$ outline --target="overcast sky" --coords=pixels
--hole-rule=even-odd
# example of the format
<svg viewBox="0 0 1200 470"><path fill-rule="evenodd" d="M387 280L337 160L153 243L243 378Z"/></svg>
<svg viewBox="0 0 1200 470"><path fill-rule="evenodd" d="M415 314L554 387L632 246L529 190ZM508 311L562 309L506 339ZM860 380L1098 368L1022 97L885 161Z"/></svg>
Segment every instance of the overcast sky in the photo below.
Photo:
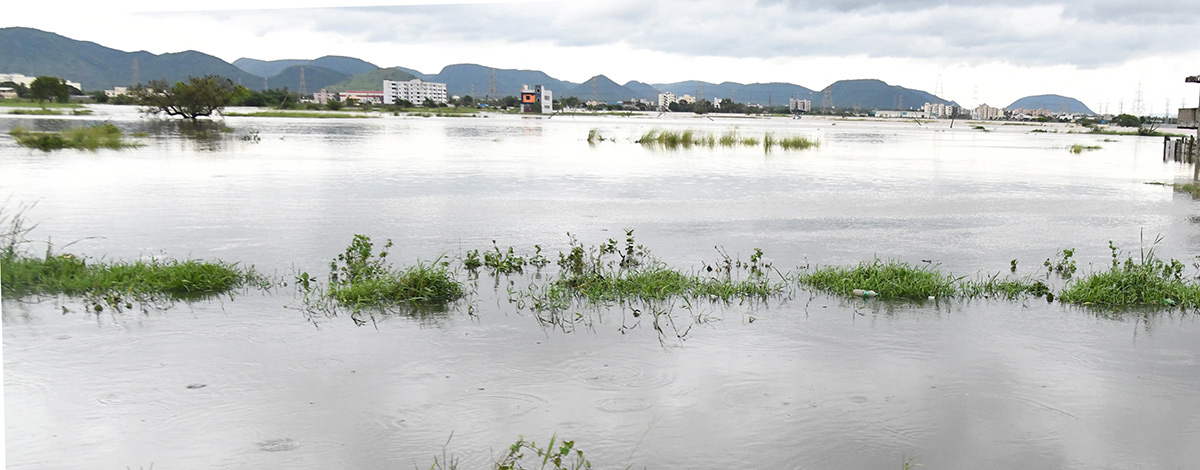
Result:
<svg viewBox="0 0 1200 470"><path fill-rule="evenodd" d="M61 9L47 15L40 2L12 2L0 25L33 27L127 51L143 50L158 53L198 50L231 62L243 56L267 60L341 55L357 57L382 66L404 66L432 74L454 63L541 70L557 78L579 83L600 73L622 84L630 80L664 83L694 79L715 82L791 82L818 90L839 79L878 78L892 84L928 91L969 106L985 103L1002 107L1026 95L1059 94L1078 98L1097 112L1135 112L1139 104L1145 114L1197 104L1200 85L1184 83L1184 76L1200 74L1200 0L1130 1L1001 0L693 1L615 0L527 2L350 1L355 7L333 7L329 1L215 0L199 2L129 1L94 2L94 9Z"/></svg>

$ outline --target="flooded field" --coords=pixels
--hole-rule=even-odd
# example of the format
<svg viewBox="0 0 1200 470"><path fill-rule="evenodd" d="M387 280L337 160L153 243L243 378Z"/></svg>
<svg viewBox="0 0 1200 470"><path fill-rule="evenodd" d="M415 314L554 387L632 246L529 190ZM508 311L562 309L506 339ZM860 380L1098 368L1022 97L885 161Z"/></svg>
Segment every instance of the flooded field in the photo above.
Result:
<svg viewBox="0 0 1200 470"><path fill-rule="evenodd" d="M427 468L445 452L460 459L459 468L484 468L521 436L545 446L553 435L574 441L596 468L903 468L906 461L930 468L1192 468L1200 454L1200 325L1195 314L1171 310L1100 310L1044 300L935 299L921 302L844 298L792 286L766 301L679 301L571 306L568 322L549 322L515 297L557 273L558 253L571 250L571 236L587 247L625 238L627 229L659 260L686 271L762 252L782 273L889 258L969 277L992 274L1034 276L1060 288L1067 280L1045 274L1044 260L1072 248L1081 274L1108 267L1111 242L1135 258L1143 248L1186 262L1189 277L1200 248L1200 201L1152 183L1189 178L1191 167L1162 162L1161 138L1072 134L1078 127L936 122L650 116L423 118L386 115L375 119L226 118L227 131L195 138L127 108L98 106L91 116L0 116L0 196L12 207L30 204L31 238L99 261L162 258L221 260L254 266L278 281L270 291L249 289L213 300L93 313L82 299L3 300L4 413L7 468ZM465 299L420 314L329 315L306 307L294 278L304 271L322 280L356 234L395 241L388 259L399 265L446 259L469 289ZM118 151L44 153L17 147L9 129L52 130L111 121L146 146ZM653 130L816 139L815 149L766 151L760 146L666 148L634 142ZM492 250L493 245L529 256L539 245L551 263L540 271L472 277L459 267L468 250ZM1101 147L1074 154L1072 145ZM606 140L588 143L593 129Z"/></svg>

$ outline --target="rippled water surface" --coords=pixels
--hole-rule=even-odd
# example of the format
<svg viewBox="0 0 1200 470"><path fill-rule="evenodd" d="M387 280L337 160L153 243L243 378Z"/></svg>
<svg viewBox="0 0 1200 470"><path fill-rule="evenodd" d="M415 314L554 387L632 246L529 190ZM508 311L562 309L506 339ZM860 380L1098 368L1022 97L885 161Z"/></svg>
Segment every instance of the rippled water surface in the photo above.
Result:
<svg viewBox="0 0 1200 470"><path fill-rule="evenodd" d="M1104 312L1043 301L938 300L917 304L840 299L796 288L786 299L752 304L672 303L668 305L583 308L575 329L543 327L532 312L508 301L509 291L539 280L532 274L496 278L483 274L466 301L420 316L377 316L365 322L307 313L291 286L132 312L88 314L78 298L3 303L5 438L8 468L427 468L444 447L470 469L487 465L520 435L544 443L553 434L572 439L600 468L896 468L910 458L928 468L1195 468L1200 452L1200 325L1190 312ZM227 118L228 132L200 140L119 107L100 107L89 117L0 117L0 194L39 225L31 237L92 258L129 260L150 256L237 261L287 280L300 270L323 274L356 233L394 241L393 262L458 258L467 250L511 246L528 254L538 244L552 257L569 247L568 231L589 247L632 230L657 258L685 270L716 262L721 250L744 259L758 247L782 270L891 257L967 276L1008 272L1009 260L1019 260L1018 275L1034 274L1061 249L1075 247L1081 273L1107 266L1109 239L1132 254L1162 235L1156 252L1190 262L1200 251L1200 202L1147 182L1184 180L1191 169L1161 160L1161 139L1067 134L1069 127L1039 127L936 123L674 117L437 118L309 119ZM57 129L104 121L148 135L142 148L120 151L40 153L17 147L7 133L10 128ZM817 137L820 148L795 152L742 148L654 149L632 142L652 128ZM670 311L658 326L632 309ZM1071 144L1100 145L1102 149L1073 155ZM591 128L614 140L588 145Z"/></svg>

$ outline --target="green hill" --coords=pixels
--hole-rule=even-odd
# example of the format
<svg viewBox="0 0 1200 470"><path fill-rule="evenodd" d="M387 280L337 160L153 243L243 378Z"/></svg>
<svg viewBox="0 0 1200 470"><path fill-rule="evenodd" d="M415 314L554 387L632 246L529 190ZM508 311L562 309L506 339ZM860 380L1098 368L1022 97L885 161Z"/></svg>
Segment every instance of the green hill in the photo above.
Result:
<svg viewBox="0 0 1200 470"><path fill-rule="evenodd" d="M1092 110L1081 102L1073 98L1052 94L1043 95L1029 96L1016 100L1005 109L1017 109L1021 108L1032 109L1045 109L1055 112L1078 113L1091 115L1095 114Z"/></svg>
<svg viewBox="0 0 1200 470"><path fill-rule="evenodd" d="M333 92L348 91L383 91L382 80L403 81L412 80L415 76L410 73L395 68L377 69L376 70L366 73L353 76L325 87L329 91ZM308 90L310 93L320 88L314 88L310 85Z"/></svg>
<svg viewBox="0 0 1200 470"><path fill-rule="evenodd" d="M603 75L598 75L572 88L560 91L555 91L555 98L573 96L583 101L596 100L603 102L624 101L630 101L635 98L641 98L638 92L618 84Z"/></svg>
<svg viewBox="0 0 1200 470"><path fill-rule="evenodd" d="M287 68L268 79L269 88L286 88L290 91L300 91L300 72L302 68L304 72L306 93L311 93L349 79L349 75L322 67L309 65L296 65Z"/></svg>
<svg viewBox="0 0 1200 470"><path fill-rule="evenodd" d="M635 97L649 100L656 102L659 92L658 88L652 85L637 81L630 81L622 85L627 89L636 94Z"/></svg>
<svg viewBox="0 0 1200 470"><path fill-rule="evenodd" d="M902 109L919 109L925 103L957 104L935 96L927 92L890 85L882 81L873 79L860 79L858 80L841 80L830 85L819 93L815 93L812 99L814 108L829 106L824 101L824 97L827 90L832 97L834 106L839 109L856 109L860 110L883 109L887 110Z"/></svg>
<svg viewBox="0 0 1200 470"><path fill-rule="evenodd" d="M87 90L100 90L118 86L133 85L133 58L137 59L140 82L144 83L156 79L175 81L186 80L189 76L218 75L244 82L248 87L261 82L262 78L245 72L218 58L195 51L189 51L157 55L144 51L126 52L102 46L91 42L79 41L51 33L29 28L12 27L0 29L0 71L34 76L49 75L79 82Z"/></svg>
<svg viewBox="0 0 1200 470"><path fill-rule="evenodd" d="M483 97L487 95L490 86L493 69L495 73L496 92L499 97L518 96L523 85L542 85L550 89L556 98L562 97L561 91L575 85L552 77L540 71L508 69L499 69L473 64L457 64L444 67L438 74L426 76L429 81L447 83L448 94L459 96L469 95Z"/></svg>
<svg viewBox="0 0 1200 470"><path fill-rule="evenodd" d="M266 61L248 58L240 58L234 61L233 65L251 74L264 77L273 77L281 73L288 68L297 66L314 67L319 67L348 76L358 75L379 69L379 67L363 60L355 58L340 56L324 56L313 60L299 60L295 59Z"/></svg>

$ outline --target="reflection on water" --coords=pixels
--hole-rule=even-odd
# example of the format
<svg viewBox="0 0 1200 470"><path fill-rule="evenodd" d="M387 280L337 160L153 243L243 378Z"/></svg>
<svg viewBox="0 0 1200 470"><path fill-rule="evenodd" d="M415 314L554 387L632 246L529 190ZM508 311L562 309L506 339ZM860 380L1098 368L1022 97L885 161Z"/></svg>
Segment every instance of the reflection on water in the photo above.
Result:
<svg viewBox="0 0 1200 470"><path fill-rule="evenodd" d="M536 277L484 275L469 298L438 312L315 312L305 309L293 286L159 309L89 314L73 299L3 303L6 440L8 468L192 468L384 468L430 465L446 441L465 467L484 467L517 438L571 437L598 467L699 468L900 468L908 457L930 468L1190 468L1200 457L1195 441L1200 435L1200 329L1194 313L1096 310L1030 300L894 303L836 298L797 289L785 298L759 304L577 305L550 319L508 300ZM895 258L914 263L927 259L959 277L1006 272L1011 259L1019 259L1018 275L1038 275L1042 259L1074 247L1081 272L1107 267L1109 242L1137 251L1143 234L1165 236L1156 253L1189 261L1200 249L1194 220L1200 208L1189 196L1143 183L1190 177L1190 167L1161 163L1159 141L1126 136L1104 143L1060 125L1043 134L1008 125L987 133L942 123L753 119L554 117L311 119L234 118L190 138L180 123L144 118L131 109L105 106L91 116L1 117L0 126L49 130L110 120L127 132L148 132L147 147L120 151L35 153L0 138L0 196L38 205L28 216L40 225L30 237L108 260L161 256L239 261L289 280L298 272L322 273L355 233L396 240L389 259L403 264L507 244L531 253L535 244L552 253L570 249L568 231L589 247L632 227L658 258L687 270L717 258L714 246L736 256L760 248L781 268ZM799 152L717 147L664 152L632 143L653 128L817 138L821 147ZM1102 146L1083 156L1065 150L1075 143ZM586 144L593 127L613 141Z"/></svg>

